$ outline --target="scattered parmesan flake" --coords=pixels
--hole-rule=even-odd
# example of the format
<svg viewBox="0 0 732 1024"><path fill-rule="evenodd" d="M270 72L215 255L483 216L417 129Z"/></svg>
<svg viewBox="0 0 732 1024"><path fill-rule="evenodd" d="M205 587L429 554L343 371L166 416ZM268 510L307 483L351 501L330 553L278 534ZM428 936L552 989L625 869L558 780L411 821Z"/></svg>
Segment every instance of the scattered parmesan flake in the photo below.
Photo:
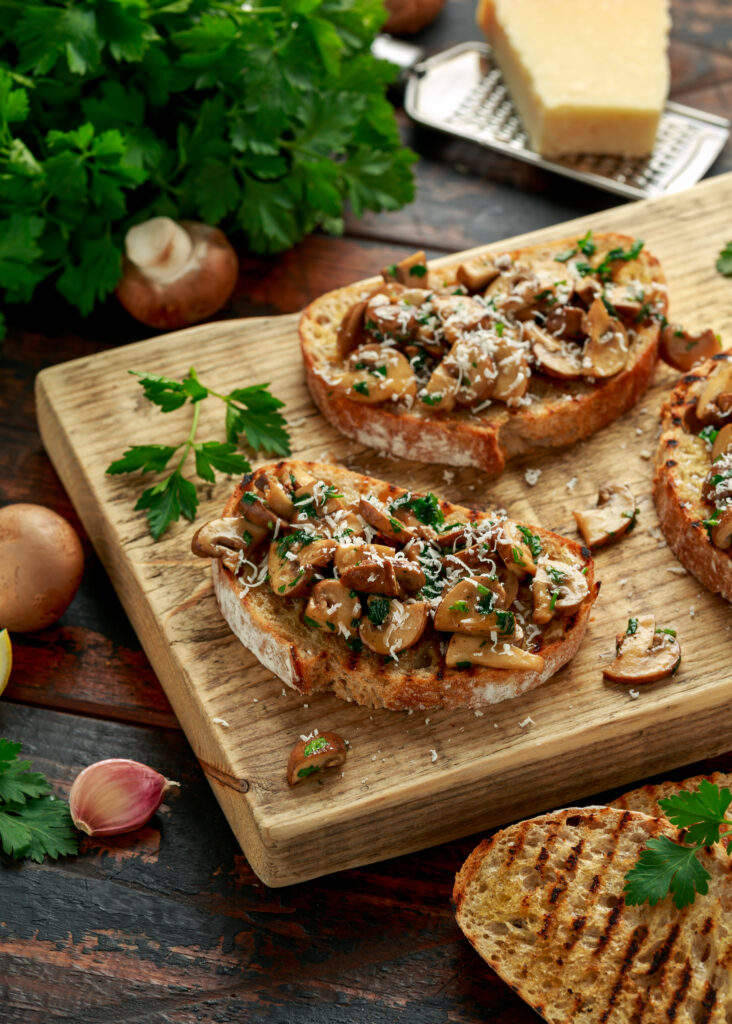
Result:
<svg viewBox="0 0 732 1024"><path fill-rule="evenodd" d="M623 578L618 581L620 587L621 586L625 586L628 582L628 578Z"/></svg>
<svg viewBox="0 0 732 1024"><path fill-rule="evenodd" d="M498 724L496 723L494 723L494 728L498 728Z"/></svg>
<svg viewBox="0 0 732 1024"><path fill-rule="evenodd" d="M625 450L627 449L627 443L624 442L619 445L619 447L620 449Z"/></svg>
<svg viewBox="0 0 732 1024"><path fill-rule="evenodd" d="M428 725L430 721L430 718L426 718L425 721L425 725Z"/></svg>
<svg viewBox="0 0 732 1024"><path fill-rule="evenodd" d="M652 452L647 449L642 449L639 453L640 457L645 460L650 460L652 457Z"/></svg>
<svg viewBox="0 0 732 1024"><path fill-rule="evenodd" d="M648 410L647 407L642 407L640 410L641 414L647 414Z"/></svg>
<svg viewBox="0 0 732 1024"><path fill-rule="evenodd" d="M640 695L640 691L633 689L632 689L628 691L631 699L634 700L638 699Z"/></svg>
<svg viewBox="0 0 732 1024"><path fill-rule="evenodd" d="M282 687L281 696L286 696L286 689Z"/></svg>
<svg viewBox="0 0 732 1024"><path fill-rule="evenodd" d="M574 475L566 484L566 488L570 493L573 492L578 481L578 477Z"/></svg>
<svg viewBox="0 0 732 1024"><path fill-rule="evenodd" d="M295 420L288 421L288 426L291 428L296 428L300 426L306 422L306 417L303 416Z"/></svg>
<svg viewBox="0 0 732 1024"><path fill-rule="evenodd" d="M474 714L476 718L483 717L484 713L484 712L480 710L476 710L475 709Z"/></svg>
<svg viewBox="0 0 732 1024"><path fill-rule="evenodd" d="M220 717L214 717L213 722L227 728L229 727L229 722L224 719Z"/></svg>
<svg viewBox="0 0 732 1024"><path fill-rule="evenodd" d="M537 484L543 470L536 468L528 468L525 472L524 476L527 483L531 486L533 486Z"/></svg>
<svg viewBox="0 0 732 1024"><path fill-rule="evenodd" d="M635 428L636 435L641 436L643 435L644 431L642 428L638 427Z"/></svg>
<svg viewBox="0 0 732 1024"><path fill-rule="evenodd" d="M519 727L524 728L530 724L535 724L531 716L529 714L523 721L519 722Z"/></svg>
<svg viewBox="0 0 732 1024"><path fill-rule="evenodd" d="M307 703L302 706L307 709L308 707L309 709L309 703L308 705Z"/></svg>
<svg viewBox="0 0 732 1024"><path fill-rule="evenodd" d="M257 698L253 698L253 702L255 703L259 702L259 699Z"/></svg>
<svg viewBox="0 0 732 1024"><path fill-rule="evenodd" d="M376 755L373 755L371 758L372 761L376 761Z"/></svg>
<svg viewBox="0 0 732 1024"><path fill-rule="evenodd" d="M407 715L411 715L414 713L414 709L408 709L407 713L409 714Z"/></svg>
<svg viewBox="0 0 732 1024"><path fill-rule="evenodd" d="M455 472L450 470L445 470L443 473L443 477L444 481L447 485L451 484L455 476Z"/></svg>
<svg viewBox="0 0 732 1024"><path fill-rule="evenodd" d="M438 758L438 756L436 750L432 749L430 752L431 756L431 759L432 763L436 762Z"/></svg>
<svg viewBox="0 0 732 1024"><path fill-rule="evenodd" d="M696 610L694 605L690 605L689 608L689 617L694 618L696 614Z"/></svg>

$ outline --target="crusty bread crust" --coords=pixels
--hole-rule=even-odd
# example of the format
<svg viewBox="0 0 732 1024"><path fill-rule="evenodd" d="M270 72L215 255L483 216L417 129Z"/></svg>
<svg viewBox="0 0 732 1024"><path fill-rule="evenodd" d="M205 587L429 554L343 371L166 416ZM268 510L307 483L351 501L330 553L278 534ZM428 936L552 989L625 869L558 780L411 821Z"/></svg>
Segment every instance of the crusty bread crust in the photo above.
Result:
<svg viewBox="0 0 732 1024"><path fill-rule="evenodd" d="M544 682L574 657L582 640L598 590L589 552L574 541L531 525L547 552L562 553L587 567L588 595L575 613L558 621L562 626L548 635L540 652L546 664L541 672L493 669L474 666L462 669L446 668L438 636L432 633L399 655L398 662L366 650L352 651L337 637L310 628L302 622L303 599L277 597L266 584L248 589L215 558L212 566L214 589L221 612L235 635L277 677L302 694L331 690L342 699L370 707L398 710L452 707L474 708L516 697ZM278 462L277 470L293 467L335 484L346 497L370 493L393 500L407 492L402 488L329 464L306 462ZM445 502L439 503L446 516L459 512L471 522L490 517L488 513L479 513ZM236 515L243 485L238 486L224 508L223 516Z"/></svg>
<svg viewBox="0 0 732 1024"><path fill-rule="evenodd" d="M711 465L708 445L685 427L685 414L695 403L700 387L721 361L732 359L732 353L724 351L683 376L673 390L661 413L662 431L657 451L653 493L662 531L670 547L684 566L708 589L732 602L732 553L714 546L702 522L710 515L710 509L702 497L702 485Z"/></svg>
<svg viewBox="0 0 732 1024"><path fill-rule="evenodd" d="M417 461L472 465L491 473L500 472L508 459L531 451L568 445L587 437L620 417L639 400L651 381L658 356L659 325L655 322L637 328L626 367L615 375L593 384L583 380L560 382L533 374L529 392L536 397L532 404L510 407L497 403L478 413L466 409L436 414L417 402L411 409L357 403L331 386L329 372L336 360L337 327L348 309L371 289L362 283L325 294L307 307L300 321L300 337L307 382L315 403L332 424L345 435L371 447ZM637 281L641 287L653 285L660 297L659 313L666 311L665 281L659 261L643 248L637 260L620 265L615 280L619 283ZM574 238L510 251L511 258L530 264L547 262L576 242ZM618 233L594 236L600 251L630 246L634 240ZM445 284L455 283L459 258L455 264L435 272Z"/></svg>
<svg viewBox="0 0 732 1024"><path fill-rule="evenodd" d="M668 897L654 905L627 906L623 894L625 875L634 864L647 840L664 836L677 840L678 832L666 821L633 811L599 807L564 809L513 825L479 844L456 876L453 895L458 924L482 958L529 1004L551 1024L630 1024L631 1020L649 1024L699 1024L726 1024L732 995L732 935L724 923L732 897L732 878L727 855L715 848L702 851L700 858L711 876L708 894L698 896L694 904L679 912Z"/></svg>
<svg viewBox="0 0 732 1024"><path fill-rule="evenodd" d="M658 803L659 799L664 799L677 794L681 791L693 791L698 789L700 782L705 780L721 788L732 787L732 775L719 772L715 772L710 775L702 775L689 778L678 782L670 781L658 784L648 784L625 793L608 804L612 807L644 813L652 817L663 817L663 812Z"/></svg>

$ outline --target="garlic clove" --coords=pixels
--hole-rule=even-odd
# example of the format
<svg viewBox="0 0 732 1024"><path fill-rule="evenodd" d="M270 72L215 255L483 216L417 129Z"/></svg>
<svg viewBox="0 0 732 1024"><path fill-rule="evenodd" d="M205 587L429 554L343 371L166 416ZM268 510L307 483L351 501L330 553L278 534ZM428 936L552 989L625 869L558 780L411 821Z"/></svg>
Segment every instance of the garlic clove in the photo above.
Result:
<svg viewBox="0 0 732 1024"><path fill-rule="evenodd" d="M74 781L69 796L69 803L72 820L78 829L90 835L112 835L132 831L144 825L158 808L170 787L179 785L144 764L129 759L108 759L94 763L83 770Z"/></svg>

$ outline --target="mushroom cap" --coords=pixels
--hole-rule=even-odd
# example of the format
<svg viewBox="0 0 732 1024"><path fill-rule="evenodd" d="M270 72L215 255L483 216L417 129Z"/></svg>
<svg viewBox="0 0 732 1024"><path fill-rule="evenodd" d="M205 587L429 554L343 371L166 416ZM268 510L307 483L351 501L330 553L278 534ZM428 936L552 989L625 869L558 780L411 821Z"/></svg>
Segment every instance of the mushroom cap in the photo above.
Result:
<svg viewBox="0 0 732 1024"><path fill-rule="evenodd" d="M359 635L364 644L376 653L386 656L392 656L414 645L421 637L426 627L429 616L429 604L425 602L416 602L405 604L397 600L391 600L388 613L378 625L366 617L361 620Z"/></svg>
<svg viewBox="0 0 732 1024"><path fill-rule="evenodd" d="M468 636L455 633L451 638L445 655L447 667L468 667L472 665L510 670L528 670L540 672L544 669L545 662L543 657L503 641L493 644L487 639L479 636Z"/></svg>
<svg viewBox="0 0 732 1024"><path fill-rule="evenodd" d="M712 329L706 329L695 335L690 334L677 324L666 324L660 334L659 355L668 364L684 372L688 372L698 363L717 354L722 349L718 337Z"/></svg>
<svg viewBox="0 0 732 1024"><path fill-rule="evenodd" d="M732 449L732 423L728 423L720 429L714 441L711 454L712 462L724 454Z"/></svg>
<svg viewBox="0 0 732 1024"><path fill-rule="evenodd" d="M223 233L219 229L197 222L183 221L180 225L189 235L192 245L191 257L177 277L164 282L151 281L144 269L135 265L126 255L123 259L122 276L116 288L116 295L123 307L136 319L152 327L169 330L184 327L201 321L217 312L226 304L234 289L238 275L238 259L235 251Z"/></svg>
<svg viewBox="0 0 732 1024"><path fill-rule="evenodd" d="M722 425L732 416L732 404L724 403L724 410L720 404L720 398L727 396L732 392L732 358L720 362L704 383L698 393L695 412L700 423Z"/></svg>
<svg viewBox="0 0 732 1024"><path fill-rule="evenodd" d="M607 484L600 488L596 507L592 509L572 512L579 531L586 545L593 550L616 540L629 530L635 519L635 498L629 487L623 484Z"/></svg>
<svg viewBox="0 0 732 1024"><path fill-rule="evenodd" d="M724 550L728 549L732 544L732 505L725 508L716 525L711 528L711 541L717 547Z"/></svg>
<svg viewBox="0 0 732 1024"><path fill-rule="evenodd" d="M589 337L584 350L583 364L585 375L595 377L605 378L614 375L625 367L629 354L628 338L626 328L618 319L611 317L602 300L599 296L594 299L584 319L584 327Z"/></svg>

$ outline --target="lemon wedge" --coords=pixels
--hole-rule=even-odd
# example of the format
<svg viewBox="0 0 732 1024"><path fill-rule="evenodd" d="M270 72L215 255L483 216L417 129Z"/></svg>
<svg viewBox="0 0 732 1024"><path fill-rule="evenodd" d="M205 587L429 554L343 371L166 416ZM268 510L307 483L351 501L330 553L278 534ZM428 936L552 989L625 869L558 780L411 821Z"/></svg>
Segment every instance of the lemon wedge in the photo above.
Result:
<svg viewBox="0 0 732 1024"><path fill-rule="evenodd" d="M12 648L10 639L7 628L0 631L0 694L2 693L7 683L11 673L12 663Z"/></svg>

